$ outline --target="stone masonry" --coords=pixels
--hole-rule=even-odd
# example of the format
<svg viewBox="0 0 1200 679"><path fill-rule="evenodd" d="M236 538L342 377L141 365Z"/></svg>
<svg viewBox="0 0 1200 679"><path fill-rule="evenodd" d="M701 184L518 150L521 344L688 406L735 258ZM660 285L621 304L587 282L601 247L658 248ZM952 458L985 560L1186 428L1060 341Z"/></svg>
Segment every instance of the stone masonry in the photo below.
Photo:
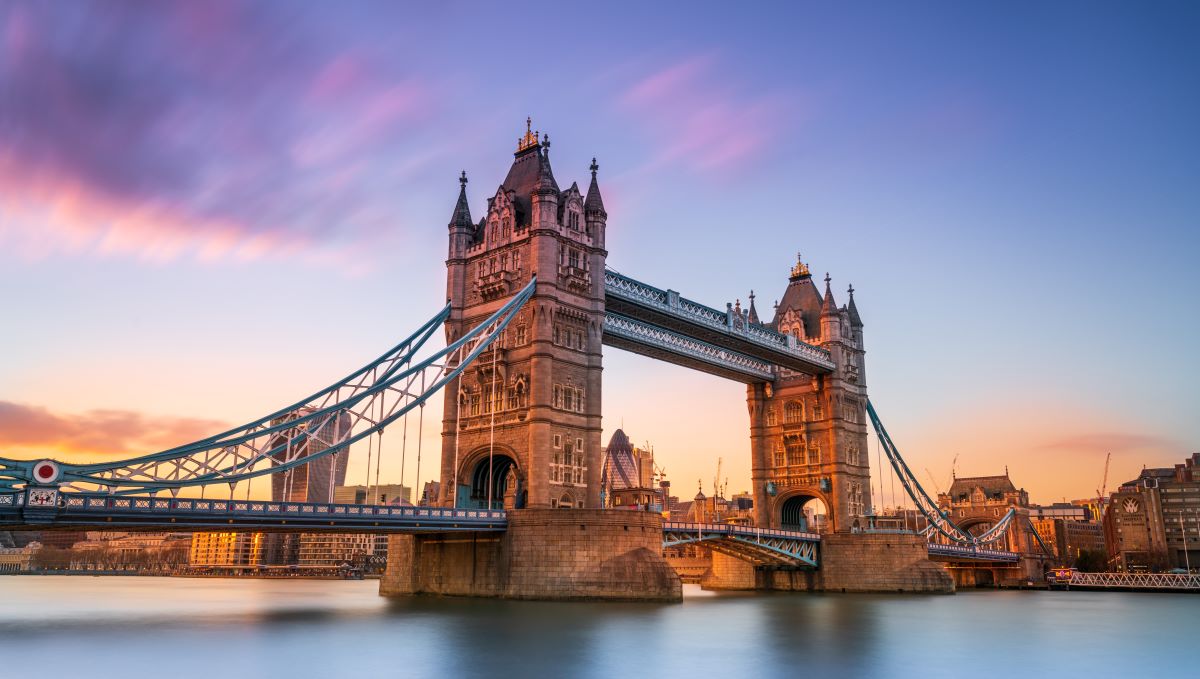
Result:
<svg viewBox="0 0 1200 679"><path fill-rule="evenodd" d="M615 510L561 510L531 509L509 511L509 529L503 534L402 535L390 537L388 566L379 586L381 595L427 594L557 600L627 600L677 602L682 598L680 580L661 555L661 517L650 513Z"/></svg>

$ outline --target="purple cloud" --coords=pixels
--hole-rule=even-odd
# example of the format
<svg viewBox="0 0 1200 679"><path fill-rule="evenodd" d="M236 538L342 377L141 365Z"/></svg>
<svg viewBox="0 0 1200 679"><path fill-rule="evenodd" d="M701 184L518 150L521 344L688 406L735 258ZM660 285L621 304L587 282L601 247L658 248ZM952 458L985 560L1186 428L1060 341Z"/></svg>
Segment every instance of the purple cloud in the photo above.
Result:
<svg viewBox="0 0 1200 679"><path fill-rule="evenodd" d="M0 238L30 252L65 250L129 253L153 259L171 259L191 251L208 258L331 253L391 216L378 196L389 174L381 154L420 141L421 126L436 108L434 89L393 64L323 36L315 9L302 4L182 3L37 3L16 1L0 10L0 185Z"/></svg>

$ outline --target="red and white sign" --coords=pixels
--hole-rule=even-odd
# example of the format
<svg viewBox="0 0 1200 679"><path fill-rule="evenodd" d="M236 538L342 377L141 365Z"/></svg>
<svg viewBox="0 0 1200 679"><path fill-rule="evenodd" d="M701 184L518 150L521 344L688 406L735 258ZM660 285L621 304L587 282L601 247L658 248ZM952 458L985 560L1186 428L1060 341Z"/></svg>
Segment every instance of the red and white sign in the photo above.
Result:
<svg viewBox="0 0 1200 679"><path fill-rule="evenodd" d="M35 482L39 484L47 484L55 482L59 477L61 472L60 467L53 460L43 460L36 463L33 467L33 474Z"/></svg>

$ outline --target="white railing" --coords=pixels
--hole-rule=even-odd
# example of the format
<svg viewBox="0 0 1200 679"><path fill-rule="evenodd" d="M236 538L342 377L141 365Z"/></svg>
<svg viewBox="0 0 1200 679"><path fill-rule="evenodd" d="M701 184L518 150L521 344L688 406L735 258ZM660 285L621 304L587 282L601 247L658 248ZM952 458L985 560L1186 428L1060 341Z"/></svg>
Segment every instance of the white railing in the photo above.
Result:
<svg viewBox="0 0 1200 679"><path fill-rule="evenodd" d="M1200 591L1200 574L1144 573L1092 573L1074 572L1067 584L1071 586L1089 587L1137 589L1162 589Z"/></svg>

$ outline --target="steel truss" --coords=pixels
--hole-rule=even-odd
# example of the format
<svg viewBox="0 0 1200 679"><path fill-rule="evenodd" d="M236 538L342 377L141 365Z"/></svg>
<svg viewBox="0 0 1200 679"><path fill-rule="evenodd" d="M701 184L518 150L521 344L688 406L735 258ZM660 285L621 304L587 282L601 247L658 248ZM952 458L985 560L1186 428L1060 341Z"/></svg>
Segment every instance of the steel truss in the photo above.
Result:
<svg viewBox="0 0 1200 679"><path fill-rule="evenodd" d="M934 531L954 544L979 546L993 543L1003 538L1016 514L1015 508L1010 508L1002 518L983 534L976 536L958 527L937 505L927 494L909 468L886 431L871 402L868 401L866 409L879 440L892 466L905 490L928 521L929 526L924 533L931 538Z"/></svg>
<svg viewBox="0 0 1200 679"><path fill-rule="evenodd" d="M244 425L196 442L155 453L123 460L91 464L55 463L53 478L35 478L35 467L46 468L46 461L0 459L0 491L43 486L78 492L99 491L122 495L168 491L173 495L184 488L228 483L231 493L237 483L261 476L285 472L328 456L341 454L354 444L382 431L414 409L423 408L427 400L455 378L500 337L512 319L533 294L535 278L490 317L441 350L421 360L417 354L450 317L449 304L404 341L351 375L312 395Z"/></svg>
<svg viewBox="0 0 1200 679"><path fill-rule="evenodd" d="M711 549L763 565L777 565L815 568L819 565L818 550L820 536L810 533L765 529L729 524L719 524L676 522L663 522L663 547L670 547L686 544L703 543Z"/></svg>

